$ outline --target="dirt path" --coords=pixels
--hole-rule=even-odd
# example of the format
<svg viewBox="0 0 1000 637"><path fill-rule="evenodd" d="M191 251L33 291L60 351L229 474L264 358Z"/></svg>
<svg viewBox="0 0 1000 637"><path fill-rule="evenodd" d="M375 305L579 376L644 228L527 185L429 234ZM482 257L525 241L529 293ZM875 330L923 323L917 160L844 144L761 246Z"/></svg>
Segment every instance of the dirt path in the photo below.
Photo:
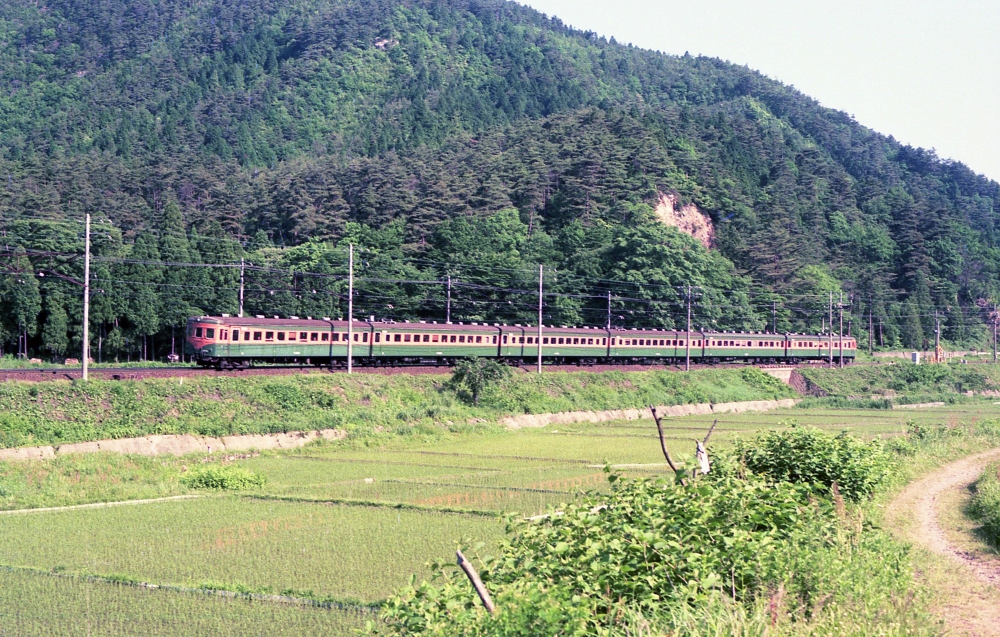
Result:
<svg viewBox="0 0 1000 637"><path fill-rule="evenodd" d="M196 499L202 496L195 494L183 495L146 499L103 502L64 506L22 509L13 509L0 511L0 515L14 515L86 509L105 508L120 506L128 506L180 500Z"/></svg>
<svg viewBox="0 0 1000 637"><path fill-rule="evenodd" d="M961 498L957 492L966 490L989 462L1000 459L1000 449L992 449L949 464L912 483L889 505L886 517L887 527L925 552L918 550L916 560L918 576L931 591L932 609L941 618L948 633L975 636L1000 635L1000 560L970 549L976 542L970 537L959 540L951 524L942 524L943 512L947 505L953 509Z"/></svg>

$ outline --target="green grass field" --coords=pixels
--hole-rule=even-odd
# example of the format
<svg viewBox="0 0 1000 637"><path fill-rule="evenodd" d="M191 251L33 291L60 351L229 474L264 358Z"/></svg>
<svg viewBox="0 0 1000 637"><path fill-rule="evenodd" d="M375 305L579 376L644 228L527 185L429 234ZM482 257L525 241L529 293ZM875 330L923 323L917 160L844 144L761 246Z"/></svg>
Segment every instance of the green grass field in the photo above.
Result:
<svg viewBox="0 0 1000 637"><path fill-rule="evenodd" d="M256 625L255 634L349 634L361 621L354 611L300 607L171 591L153 591L65 577L85 574L187 588L204 587L372 603L382 599L413 576L424 577L428 560L449 559L457 543L484 540L489 548L503 533L498 513L509 510L530 516L590 490L606 488L603 466L608 462L627 474L666 472L652 420L640 420L511 431L490 430L327 443L287 452L266 454L232 462L268 478L259 492L222 495L207 493L196 499L96 509L0 513L0 566L29 568L58 575L0 572L0 621L26 627L23 634L72 634L76 627L61 630L74 614L93 622L94 634L240 634L239 626ZM19 485L5 503L8 508L101 500L110 495L122 499L191 493L178 478L196 459L131 459L99 455L86 458L3 464L0 484ZM768 413L721 414L713 440L717 447L753 431L796 423L836 431L847 428L864 437L900 435L908 423L957 426L1000 417L1000 406L985 401L918 410L787 409ZM698 416L665 420L670 449L683 460L693 452L693 439L703 437L714 417ZM136 625L120 620L135 615Z"/></svg>

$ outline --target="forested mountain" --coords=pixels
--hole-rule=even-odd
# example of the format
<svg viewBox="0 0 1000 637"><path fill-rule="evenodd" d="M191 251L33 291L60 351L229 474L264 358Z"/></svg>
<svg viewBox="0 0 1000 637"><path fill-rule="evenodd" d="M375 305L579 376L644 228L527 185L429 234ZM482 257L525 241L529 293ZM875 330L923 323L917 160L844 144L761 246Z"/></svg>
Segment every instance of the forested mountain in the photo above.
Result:
<svg viewBox="0 0 1000 637"><path fill-rule="evenodd" d="M113 356L166 351L170 334L190 312L236 312L239 270L168 264L247 264L247 311L260 314L342 315L346 244L359 245L359 312L389 318L445 318L445 277L452 276L454 319L530 321L540 263L548 270L547 321L604 324L610 291L613 323L679 325L691 285L697 327L790 330L820 329L831 292L844 293L852 333L866 340L870 312L878 345L920 347L932 337L937 313L946 339L973 345L986 337L984 304L998 297L1000 187L966 168L886 137L755 71L715 59L664 55L600 38L504 0L9 0L0 7L0 216L5 238L1 340L14 345L25 335L29 351L59 355L79 341L79 289L82 216L97 216L94 334ZM656 209L667 199L707 215L715 235L711 250L666 225Z"/></svg>

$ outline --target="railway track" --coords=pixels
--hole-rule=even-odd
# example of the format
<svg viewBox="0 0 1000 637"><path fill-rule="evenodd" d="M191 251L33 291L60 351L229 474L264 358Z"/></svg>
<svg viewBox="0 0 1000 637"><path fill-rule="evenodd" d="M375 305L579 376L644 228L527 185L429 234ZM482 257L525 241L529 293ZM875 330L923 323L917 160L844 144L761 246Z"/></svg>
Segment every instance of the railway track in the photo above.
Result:
<svg viewBox="0 0 1000 637"><path fill-rule="evenodd" d="M298 365L268 365L236 370L225 370L179 365L173 366L139 367L90 367L89 374L91 378L106 380L139 380L149 378L176 378L200 376L213 376L236 377L277 375L346 373L345 369ZM78 380L83 373L79 367L61 367L57 368L26 368L0 369L0 381L23 381L36 382L56 380ZM683 366L669 365L631 365L547 365L543 368L548 372L662 371L683 371ZM450 368L441 366L362 367L356 365L355 372L361 374L393 375L398 374L447 374ZM692 364L690 369L744 368L746 363L723 363L719 364ZM789 369L815 366L816 363L791 365L760 365L761 369ZM535 372L533 364L519 367L526 372Z"/></svg>

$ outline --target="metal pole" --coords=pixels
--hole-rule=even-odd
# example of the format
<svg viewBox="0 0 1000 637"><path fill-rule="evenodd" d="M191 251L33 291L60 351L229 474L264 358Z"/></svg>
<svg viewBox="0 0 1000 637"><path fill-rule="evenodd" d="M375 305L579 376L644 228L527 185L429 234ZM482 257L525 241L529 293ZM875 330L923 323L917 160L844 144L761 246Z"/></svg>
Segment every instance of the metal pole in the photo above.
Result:
<svg viewBox="0 0 1000 637"><path fill-rule="evenodd" d="M539 265L539 285L538 308L537 348L537 372L541 374L542 368L542 345L543 323L543 265Z"/></svg>
<svg viewBox="0 0 1000 637"><path fill-rule="evenodd" d="M839 306L838 304L839 316L839 328L838 332L839 352L839 365L842 369L844 365L843 356L843 292L841 292Z"/></svg>
<svg viewBox="0 0 1000 637"><path fill-rule="evenodd" d="M353 244L349 244L349 278L348 311L348 333L347 356L347 374L353 373L353 298L354 276L353 268L354 258Z"/></svg>
<svg viewBox="0 0 1000 637"><path fill-rule="evenodd" d="M244 314L244 300L245 278L245 258L241 258L240 278L239 301L239 318L243 318Z"/></svg>
<svg viewBox="0 0 1000 637"><path fill-rule="evenodd" d="M451 324L451 293L452 287L450 274L447 277L447 294L446 317L446 324Z"/></svg>
<svg viewBox="0 0 1000 637"><path fill-rule="evenodd" d="M829 366L833 368L833 329L832 331L833 319L832 290L829 293L829 324L830 328L829 333Z"/></svg>
<svg viewBox="0 0 1000 637"><path fill-rule="evenodd" d="M91 218L89 213L86 214L85 231L84 289L83 300L82 351L82 378L85 382L88 378L89 364L89 294L90 272L90 234Z"/></svg>
<svg viewBox="0 0 1000 637"><path fill-rule="evenodd" d="M690 354L691 332L692 300L692 291L691 286L688 286L687 303L687 310L686 333L685 345L686 349L685 371L690 371Z"/></svg>
<svg viewBox="0 0 1000 637"><path fill-rule="evenodd" d="M997 364L997 307L995 303L993 314L993 362Z"/></svg>
<svg viewBox="0 0 1000 637"><path fill-rule="evenodd" d="M772 333L777 335L776 324L776 301L772 301Z"/></svg>

